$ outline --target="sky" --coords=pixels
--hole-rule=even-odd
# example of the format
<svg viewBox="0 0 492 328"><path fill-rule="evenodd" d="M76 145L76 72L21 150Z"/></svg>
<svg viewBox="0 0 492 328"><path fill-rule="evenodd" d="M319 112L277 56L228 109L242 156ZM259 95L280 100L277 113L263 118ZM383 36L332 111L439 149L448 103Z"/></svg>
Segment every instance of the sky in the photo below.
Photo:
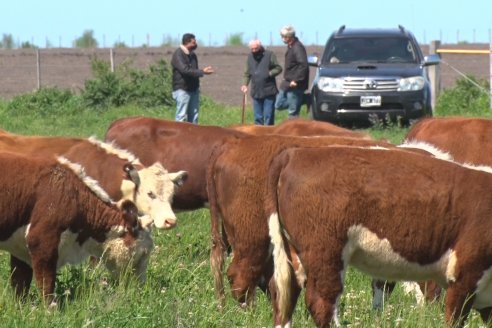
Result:
<svg viewBox="0 0 492 328"><path fill-rule="evenodd" d="M492 0L471 0L465 1L447 0L374 0L370 1L344 0L340 1L322 0L249 0L245 1L233 0L187 0L183 1L175 0L86 0L82 1L58 0L2 0L2 16L0 20L0 34L12 36L15 43L29 42L40 47L71 47L75 39L80 37L87 31L92 31L100 47L111 47L117 42L122 42L131 47L144 45L159 46L166 42L179 43L183 33L195 33L200 46L222 46L231 35L241 35L244 43L257 37L266 45L282 45L279 33L281 27L288 24L293 25L305 45L323 45L331 33L342 25L349 27L374 27L379 28L403 26L413 32L420 44L426 44L437 39L444 43L470 42L490 43L492 23Z"/></svg>

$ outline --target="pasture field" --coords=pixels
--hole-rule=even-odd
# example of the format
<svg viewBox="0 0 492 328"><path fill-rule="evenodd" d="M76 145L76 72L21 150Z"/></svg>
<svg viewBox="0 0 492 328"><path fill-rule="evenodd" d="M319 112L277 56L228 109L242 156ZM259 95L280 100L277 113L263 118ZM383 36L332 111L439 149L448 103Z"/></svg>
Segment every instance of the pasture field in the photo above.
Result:
<svg viewBox="0 0 492 328"><path fill-rule="evenodd" d="M155 250L151 257L146 283L140 287L135 281L124 279L119 283L110 280L107 272L102 266L92 267L87 264L65 267L59 272L57 287L59 310L49 311L41 305L37 289L32 284L29 301L23 303L15 303L9 284L9 255L5 252L0 252L0 327L197 327L272 327L271 311L268 299L258 290L256 305L248 310L241 310L231 298L229 293L225 307L220 310L214 296L213 283L209 265L210 227L208 209L178 214L178 225L175 229L166 231L154 231ZM347 275L345 291L339 308L343 327L442 327L444 323L443 301L421 307L416 306L413 297L404 294L399 286L380 312L374 312L371 308L370 278L351 269ZM173 119L174 109L141 109L130 107L100 111L89 110L81 112L51 115L39 115L35 113L8 113L5 105L0 102L0 128L15 133L30 135L51 135L87 137L93 135L102 138L109 124L119 117L142 115ZM225 126L240 123L240 108L220 107L206 101L201 111L200 123ZM294 319L294 327L314 327L301 295ZM400 142L406 132L405 129L390 128L382 130L369 130L376 138L385 138L395 143ZM468 327L483 327L480 319L474 312L468 321ZM281 111L277 118L277 122L284 120L287 114ZM246 122L252 122L252 112L249 108L246 117ZM198 142L190 147L200 147Z"/></svg>

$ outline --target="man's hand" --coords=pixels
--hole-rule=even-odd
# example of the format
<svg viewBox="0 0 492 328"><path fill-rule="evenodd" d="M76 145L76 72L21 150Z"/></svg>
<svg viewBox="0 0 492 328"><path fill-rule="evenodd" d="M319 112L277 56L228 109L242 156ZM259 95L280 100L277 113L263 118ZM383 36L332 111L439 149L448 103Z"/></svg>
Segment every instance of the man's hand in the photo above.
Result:
<svg viewBox="0 0 492 328"><path fill-rule="evenodd" d="M241 91L244 93L246 93L248 91L248 87L246 85L242 85L241 87Z"/></svg>
<svg viewBox="0 0 492 328"><path fill-rule="evenodd" d="M204 68L203 69L203 73L206 74L210 74L214 73L214 68L213 70L212 66L208 66Z"/></svg>
<svg viewBox="0 0 492 328"><path fill-rule="evenodd" d="M296 88L297 86L297 85L296 81L290 81L289 86L292 88Z"/></svg>

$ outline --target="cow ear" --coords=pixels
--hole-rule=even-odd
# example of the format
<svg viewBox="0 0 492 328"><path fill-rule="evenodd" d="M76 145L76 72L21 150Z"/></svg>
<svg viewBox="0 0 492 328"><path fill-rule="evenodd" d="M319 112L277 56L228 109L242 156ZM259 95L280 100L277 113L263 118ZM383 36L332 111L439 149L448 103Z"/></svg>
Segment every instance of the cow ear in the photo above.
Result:
<svg viewBox="0 0 492 328"><path fill-rule="evenodd" d="M138 210L136 206L132 201L128 200L124 200L120 205L120 207L123 213L123 217L125 222L125 225L133 230L137 228L138 226Z"/></svg>
<svg viewBox="0 0 492 328"><path fill-rule="evenodd" d="M188 177L188 172L184 171L178 171L180 172L170 173L169 172L169 176L171 180L177 187L181 187L187 179Z"/></svg>
<svg viewBox="0 0 492 328"><path fill-rule="evenodd" d="M130 162L126 162L123 167L123 171L125 172L125 178L130 180L133 182L134 182L137 187L137 189L140 184L140 178L138 172L138 171Z"/></svg>

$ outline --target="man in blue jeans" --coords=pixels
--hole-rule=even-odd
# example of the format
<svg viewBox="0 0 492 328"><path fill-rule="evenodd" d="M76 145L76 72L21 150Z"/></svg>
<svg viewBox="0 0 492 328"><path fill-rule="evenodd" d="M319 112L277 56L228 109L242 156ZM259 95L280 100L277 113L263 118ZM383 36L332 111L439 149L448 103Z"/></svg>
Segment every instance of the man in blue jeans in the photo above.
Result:
<svg viewBox="0 0 492 328"><path fill-rule="evenodd" d="M196 36L190 33L185 33L182 38L182 43L178 49L174 52L171 62L172 70L172 84L173 90L172 95L177 104L175 121L185 121L198 124L199 102L199 78L207 74L211 74L214 72L212 67L208 66L202 69L198 69L198 60L194 51L197 47Z"/></svg>
<svg viewBox="0 0 492 328"><path fill-rule="evenodd" d="M304 92L307 90L309 81L309 68L307 60L307 54L304 46L295 35L295 29L289 25L282 28L280 32L283 41L287 46L287 50L285 54L284 74L284 78L280 85L280 90L277 96L275 104L275 109L288 109L289 118L295 118L299 116L300 109L304 101Z"/></svg>
<svg viewBox="0 0 492 328"><path fill-rule="evenodd" d="M282 68L278 63L276 56L273 52L264 48L259 39L254 39L249 42L249 47L251 51L247 58L246 67L243 77L243 84L240 89L245 94L248 90L248 85L251 81L251 89L250 93L253 100L254 118L255 125L274 125L275 113L274 105L275 97L278 92L275 77L281 73Z"/></svg>

